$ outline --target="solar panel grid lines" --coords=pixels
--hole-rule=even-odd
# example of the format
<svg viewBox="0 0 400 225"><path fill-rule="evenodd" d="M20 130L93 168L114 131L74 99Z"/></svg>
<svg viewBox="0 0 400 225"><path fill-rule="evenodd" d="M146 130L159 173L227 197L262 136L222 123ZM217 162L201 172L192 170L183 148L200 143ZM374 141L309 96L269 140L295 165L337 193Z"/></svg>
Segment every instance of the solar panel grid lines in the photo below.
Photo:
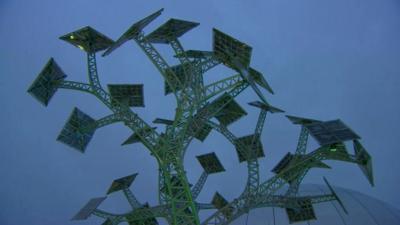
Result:
<svg viewBox="0 0 400 225"><path fill-rule="evenodd" d="M53 96L56 92L58 88L59 84L61 84L67 76L62 70L53 58L50 58L37 77L28 89L28 93L29 93L36 99L45 106L47 106Z"/></svg>
<svg viewBox="0 0 400 225"><path fill-rule="evenodd" d="M87 26L82 28L64 35L60 37L60 39L65 41L70 44L80 49L89 53L93 53L104 50L108 48L113 44L114 44L114 41L105 35L96 30L89 26Z"/></svg>
<svg viewBox="0 0 400 225"><path fill-rule="evenodd" d="M197 156L196 157L206 173L210 174L217 173L225 171L225 170L214 151L211 153L205 154Z"/></svg>
<svg viewBox="0 0 400 225"><path fill-rule="evenodd" d="M177 19L170 19L165 23L163 24L155 30L145 37L148 42L155 43L168 44L169 42L178 38L195 27L199 25L199 23L188 21Z"/></svg>
<svg viewBox="0 0 400 225"><path fill-rule="evenodd" d="M161 9L144 18L135 23L131 26L128 29L123 35L119 37L117 41L106 50L102 55L103 57L108 55L127 41L133 39L137 38L138 35L142 30L145 27L149 24L159 16L160 16L163 10L164 9Z"/></svg>
<svg viewBox="0 0 400 225"><path fill-rule="evenodd" d="M323 122L315 122L304 125L309 131L312 136L316 139L321 146L345 141L350 140L360 139L360 137L344 124L341 120L337 119L338 120L334 120Z"/></svg>
<svg viewBox="0 0 400 225"><path fill-rule="evenodd" d="M364 148L358 140L354 140L353 143L354 150L357 161L360 168L363 173L367 178L369 182L373 187L374 185L374 180L372 162L372 158L365 148Z"/></svg>
<svg viewBox="0 0 400 225"><path fill-rule="evenodd" d="M289 223L294 223L304 221L315 220L316 218L316 216L310 199L306 199L302 200L298 200L299 202L300 208L298 209L286 208L286 212L288 216L289 220Z"/></svg>
<svg viewBox="0 0 400 225"><path fill-rule="evenodd" d="M72 112L69 118L65 124L62 130L57 138L57 140L63 143L68 145L82 153L84 153L87 146L92 138L94 133L96 129L96 120L81 111L75 107Z"/></svg>
<svg viewBox="0 0 400 225"><path fill-rule="evenodd" d="M249 147L250 145L251 147L254 136L254 134L250 135L249 135L238 138L235 141L235 147L239 160L240 163L246 161L250 159L249 157L251 152L250 153L251 148ZM260 158L265 157L264 151L263 150L263 146L261 142L260 138L257 138L256 143L256 158ZM241 146L245 147L245 149L241 149L243 148Z"/></svg>
<svg viewBox="0 0 400 225"><path fill-rule="evenodd" d="M124 141L121 145L126 145L140 142L141 140L139 136L135 131L129 138ZM146 127L138 131L143 136L147 136L147 134L151 133L151 130L155 130L156 128L157 127L148 128Z"/></svg>
<svg viewBox="0 0 400 225"><path fill-rule="evenodd" d="M273 172L277 174L279 173L287 167L293 158L293 157L292 153L288 152L278 163L271 171L272 172Z"/></svg>
<svg viewBox="0 0 400 225"><path fill-rule="evenodd" d="M214 116L219 122L225 126L227 126L238 120L248 114L247 113L236 101L235 101L233 97L226 93L225 93L219 97L212 102L208 107L212 107L221 104L223 104L223 102L227 102Z"/></svg>
<svg viewBox="0 0 400 225"><path fill-rule="evenodd" d="M248 68L250 64L252 48L246 44L214 28L213 31L213 50L215 57L219 60L225 65L236 70L237 70L236 66L233 62L234 59L238 60L243 67Z"/></svg>
<svg viewBox="0 0 400 225"><path fill-rule="evenodd" d="M272 106L268 104L268 105L262 102L258 101L254 101L254 102L247 103L250 105L261 109L267 111L271 113L283 113L284 111L278 108Z"/></svg>
<svg viewBox="0 0 400 225"><path fill-rule="evenodd" d="M185 57L185 56L189 58L198 59L205 59L214 55L215 54L211 51L195 50L188 50L183 53L185 54L178 54L174 56L178 58L181 57Z"/></svg>
<svg viewBox="0 0 400 225"><path fill-rule="evenodd" d="M115 105L116 103L117 102L126 105L130 107L144 107L144 101L143 84L109 84L108 87L111 97L111 103Z"/></svg>
<svg viewBox="0 0 400 225"><path fill-rule="evenodd" d="M159 118L155 118L157 119L153 120L153 123L162 124L168 125L172 125L174 121L172 120L165 119Z"/></svg>
<svg viewBox="0 0 400 225"><path fill-rule="evenodd" d="M117 179L113 181L110 187L107 192L107 194L111 194L111 193L119 191L124 189L129 188L129 187L133 182L138 174L139 173L137 173Z"/></svg>

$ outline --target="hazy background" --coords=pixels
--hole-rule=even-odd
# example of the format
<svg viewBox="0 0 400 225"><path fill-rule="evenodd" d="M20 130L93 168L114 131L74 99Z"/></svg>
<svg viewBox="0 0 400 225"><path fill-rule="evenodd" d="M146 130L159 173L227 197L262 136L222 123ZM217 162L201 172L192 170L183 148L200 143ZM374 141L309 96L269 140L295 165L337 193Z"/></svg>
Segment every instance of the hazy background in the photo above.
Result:
<svg viewBox="0 0 400 225"><path fill-rule="evenodd" d="M33 98L26 91L50 57L54 58L68 76L68 80L87 81L86 57L84 52L58 39L62 35L88 25L115 40L134 22L161 8L165 8L162 16L144 30L149 33L170 18L200 22L200 26L185 35L181 40L186 49L211 50L211 29L215 27L252 46L253 52L251 65L265 75L276 94L272 95L264 92L270 103L285 110L287 114L324 120L340 118L362 137L362 142L373 158L376 187L371 188L356 164L328 162L334 170L313 170L304 181L308 183L322 183L323 174L335 185L357 190L398 206L400 202L398 191L400 187L400 154L398 149L400 117L399 61L400 57L400 2L395 0L311 0L291 1L287 0L231 1L41 1L0 0L0 96L1 100L0 159L0 224L11 225L29 224L36 225L59 224L101 224L101 220L93 217L83 223L68 221L90 198L104 196L113 179L140 172L132 188L140 201L157 204L157 164L141 144L120 147L121 143L132 133L120 123L97 130L84 155L55 140L75 105L94 118L104 117L110 112L91 95L59 89L46 109ZM106 58L98 57L98 72L103 84L144 83L146 108L133 109L150 124L156 117L172 118L175 106L173 96L163 97L163 81L155 68L136 44L130 41ZM202 170L194 156L215 151L228 172L211 176L199 198L201 202L210 202L215 191L219 191L230 201L244 189L246 173L246 164L239 164L234 147L217 132L213 132L205 143L195 141L189 151L185 163L190 181L195 183ZM270 170L289 151L294 152L300 128L291 124L283 115L268 115L262 139L266 157L260 160L263 181L271 176ZM252 133L259 112L246 104L257 99L256 95L249 89L237 99L250 115L229 127L238 137ZM122 213L129 206L119 194L114 194L100 208ZM204 76L207 83L235 73L220 66ZM168 46L156 45L171 64L176 63ZM318 147L312 140L308 150ZM165 129L158 124L158 131Z"/></svg>

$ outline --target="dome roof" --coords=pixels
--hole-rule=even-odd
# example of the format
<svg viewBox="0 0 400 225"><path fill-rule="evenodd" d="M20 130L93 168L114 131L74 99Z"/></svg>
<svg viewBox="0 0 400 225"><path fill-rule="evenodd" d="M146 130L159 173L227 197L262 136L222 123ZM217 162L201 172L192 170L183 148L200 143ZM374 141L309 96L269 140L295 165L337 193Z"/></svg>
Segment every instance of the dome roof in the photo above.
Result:
<svg viewBox="0 0 400 225"><path fill-rule="evenodd" d="M400 225L400 210L394 207L389 204L370 196L346 188L334 187L335 191L343 203L349 214L345 214L345 213L337 202L326 202L313 205L314 210L317 220L313 220L301 222L291 223L294 225ZM242 216L232 223L235 225L242 225L246 224L246 219L248 225L286 225L290 224L285 209L279 208L262 208L260 209L252 210L247 219L247 214ZM325 185L306 184L301 187L299 195L331 194L329 190Z"/></svg>

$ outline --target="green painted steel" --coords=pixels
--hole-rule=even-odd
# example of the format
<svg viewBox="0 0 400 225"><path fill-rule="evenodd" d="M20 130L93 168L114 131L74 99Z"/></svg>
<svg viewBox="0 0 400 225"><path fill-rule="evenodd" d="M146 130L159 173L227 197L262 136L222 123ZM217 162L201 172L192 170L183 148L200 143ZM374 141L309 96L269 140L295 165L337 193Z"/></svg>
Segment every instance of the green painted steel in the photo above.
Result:
<svg viewBox="0 0 400 225"><path fill-rule="evenodd" d="M137 143L143 144L158 162L158 189L159 205L153 206L139 202L130 188L138 173L114 180L106 194L123 194L131 207L131 211L121 214L111 213L98 208L105 197L92 199L74 218L85 219L92 215L105 219L103 225L114 225L122 223L147 225L158 223L156 218L164 218L172 225L217 225L228 224L253 209L264 207L278 207L285 208L291 222L319 219L313 210L313 204L329 201L338 201L345 211L344 206L327 181L331 195L298 196L299 187L307 173L314 168L331 168L323 161L334 160L358 164L370 183L374 184L371 157L359 141L360 137L340 120L323 121L293 116L287 116L292 123L301 126L297 147L293 153L288 152L272 171L276 174L267 180L260 180L259 158L265 156L262 140L262 134L267 114L283 113L284 111L269 104L261 90L275 94L263 74L250 66L252 47L216 29L213 29L213 51L185 50L178 39L199 24L183 20L171 19L146 36L143 29L163 13L161 9L133 24L115 42L103 34L88 26L64 35L60 39L86 52L88 78L87 82L69 81L59 65L51 58L27 91L46 107L58 89L65 89L84 92L93 95L111 110L111 114L96 120L75 107L59 136L58 140L84 153L96 130L108 125L121 122L133 132L122 145ZM108 84L108 90L103 88L99 79L95 54L104 50L103 56L107 56L128 41L135 42L160 73L165 83L165 94L173 94L177 103L175 116L171 119L156 118L153 123L163 124L164 131L160 133L141 118L131 107L144 107L143 84ZM193 187L189 182L184 165L185 154L193 139L206 140L212 131L220 132L234 147L240 161L247 164L247 182L243 191L238 197L230 201L217 192L209 203L199 203L197 198L203 189L209 175L225 171L215 153L204 154L196 157L204 170ZM249 87L256 93L259 99L248 104L260 110L254 133L238 138L228 127L248 114L234 99ZM203 77L205 73L221 63L240 74L215 80L205 85ZM169 44L180 63L170 66L153 44ZM307 152L308 139L310 135L321 145L312 152ZM214 214L200 221L199 211L206 209L215 210ZM344 141L353 141L354 155L347 151ZM276 193L287 185L282 194Z"/></svg>

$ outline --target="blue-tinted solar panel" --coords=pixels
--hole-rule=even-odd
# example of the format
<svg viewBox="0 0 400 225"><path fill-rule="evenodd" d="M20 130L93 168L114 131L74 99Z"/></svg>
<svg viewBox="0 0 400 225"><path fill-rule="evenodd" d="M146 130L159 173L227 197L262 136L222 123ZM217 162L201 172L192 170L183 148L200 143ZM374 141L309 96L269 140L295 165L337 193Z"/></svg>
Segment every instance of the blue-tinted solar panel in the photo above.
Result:
<svg viewBox="0 0 400 225"><path fill-rule="evenodd" d="M303 200L298 200L298 205L299 203L300 207L301 208L297 209L286 208L286 212L288 216L289 220L289 223L294 223L303 221L314 220L316 219L316 216L310 199L307 199Z"/></svg>
<svg viewBox="0 0 400 225"><path fill-rule="evenodd" d="M190 64L186 63L188 64L180 64L170 67L170 68L172 72L171 74L175 74L180 83L181 84L183 85L185 82L187 78L187 73L186 75L185 71L190 71ZM165 81L164 85L165 91L165 95L167 95L170 93L172 93L172 89L169 84ZM177 86L176 89L176 91L182 90L184 88L181 86Z"/></svg>
<svg viewBox="0 0 400 225"><path fill-rule="evenodd" d="M254 137L254 135L248 135L236 139L235 141L235 145L237 153L239 160L239 162L242 162L248 160L250 155L250 148L248 148L252 145L252 141ZM256 141L256 152L255 154L256 158L260 158L265 156L263 149L263 146L259 138ZM241 147L242 146L246 149L241 149Z"/></svg>
<svg viewBox="0 0 400 225"><path fill-rule="evenodd" d="M66 76L59 66L52 57L47 63L43 69L29 88L28 92L40 102L44 105L47 106L49 102L57 90L60 83L64 80Z"/></svg>
<svg viewBox="0 0 400 225"><path fill-rule="evenodd" d="M74 148L83 153L91 139L96 129L96 121L92 118L78 109L79 108L74 108L74 109L69 118L58 137L57 140L70 146Z"/></svg>
<svg viewBox="0 0 400 225"><path fill-rule="evenodd" d="M111 185L107 193L108 194L118 191L122 190L129 187L135 179L138 174L136 173L129 176L127 176L114 180Z"/></svg>
<svg viewBox="0 0 400 225"><path fill-rule="evenodd" d="M108 87L110 94L112 98L111 101L113 105L117 102L131 107L144 107L144 99L143 88L143 84L109 84Z"/></svg>
<svg viewBox="0 0 400 225"><path fill-rule="evenodd" d="M153 43L169 43L170 41L178 38L190 30L199 25L199 23L198 23L187 21L176 19L171 19L146 36L146 40Z"/></svg>
<svg viewBox="0 0 400 225"><path fill-rule="evenodd" d="M343 142L343 141L359 139L360 137L355 133L340 120L331 120L333 121L319 122L314 122L309 124L305 124L305 126L309 131L312 136L318 141L321 146L336 143Z"/></svg>
<svg viewBox="0 0 400 225"><path fill-rule="evenodd" d="M98 198L94 198L89 201L72 219L73 220L85 220L92 214L94 210L96 210L99 205L107 198L105 197L102 197Z"/></svg>
<svg viewBox="0 0 400 225"><path fill-rule="evenodd" d="M220 172L225 171L224 167L223 167L218 158L214 152L206 154L197 156L196 157L205 171L205 172L209 174L216 173Z"/></svg>
<svg viewBox="0 0 400 225"><path fill-rule="evenodd" d="M248 68L250 64L252 48L244 43L239 41L236 39L216 29L213 29L213 51L217 59L221 61L225 65L234 69L237 69L237 66L234 61L239 62L244 68Z"/></svg>
<svg viewBox="0 0 400 225"><path fill-rule="evenodd" d="M109 38L108 37L89 26L87 26L72 32L60 37L60 39L65 41L75 46L76 47L80 48L80 49L90 53L99 51L104 50L111 46L114 42Z"/></svg>

